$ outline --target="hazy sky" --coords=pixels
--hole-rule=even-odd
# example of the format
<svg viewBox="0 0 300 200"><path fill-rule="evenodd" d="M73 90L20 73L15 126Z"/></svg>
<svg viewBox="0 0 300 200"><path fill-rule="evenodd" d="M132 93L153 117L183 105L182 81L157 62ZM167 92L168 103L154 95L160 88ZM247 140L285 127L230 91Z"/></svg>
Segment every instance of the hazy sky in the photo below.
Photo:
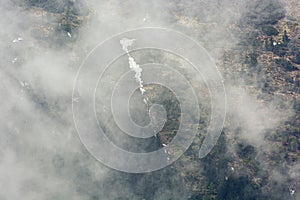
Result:
<svg viewBox="0 0 300 200"><path fill-rule="evenodd" d="M86 150L78 138L72 116L72 92L74 80L80 64L91 49L105 39L117 33L136 28L156 26L180 31L192 37L206 48L212 59L217 62L226 50L235 47L239 41L230 25L243 20L242 16L249 8L246 1L200 1L161 1L157 0L145 1L132 0L120 1L115 0L105 1L87 0L87 4L90 14L76 33L55 32L59 16L46 12L39 8L22 6L18 5L19 1L4 1L0 3L0 50L0 84L0 92L2 99L0 106L0 142L1 146L0 157L0 199L8 200L21 199L27 200L38 199L116 199L122 197L130 199L140 199L143 194L139 196L131 192L137 189L130 184L135 177L109 169L92 157ZM254 92L248 90L242 76L235 79L225 78L225 86L227 94L227 116L225 127L229 134L235 133L237 129L242 129L238 135L229 135L230 139L234 137L237 141L252 145L259 151L268 151L269 145L264 135L276 128L294 114L290 104L276 98L270 101L259 101ZM147 176L147 180L162 178L160 187L155 189L155 199L185 199L190 193L182 189L183 179L175 173L168 176L158 177L155 173ZM273 168L272 172L279 181L286 181L285 173L293 179L299 179L299 163L284 173ZM264 158L258 157L262 168L269 169L268 164L263 162ZM226 145L231 151L235 151L235 147L230 142ZM140 187L147 191L145 183L139 181ZM129 70L128 62L124 62L124 67ZM168 181L173 181L174 185L169 186ZM219 68L222 74L226 69ZM87 73L99 73L94 70ZM122 51L121 46L115 50ZM120 74L112 74L113 77Z"/></svg>

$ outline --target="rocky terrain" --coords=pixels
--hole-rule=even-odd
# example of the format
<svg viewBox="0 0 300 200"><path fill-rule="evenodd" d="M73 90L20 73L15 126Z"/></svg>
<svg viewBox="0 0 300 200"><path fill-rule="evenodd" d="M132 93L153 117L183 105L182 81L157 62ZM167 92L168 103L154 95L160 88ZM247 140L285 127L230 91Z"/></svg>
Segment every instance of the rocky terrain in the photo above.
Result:
<svg viewBox="0 0 300 200"><path fill-rule="evenodd" d="M224 128L217 144L209 155L202 159L198 158L199 147L205 136L209 109L209 98L205 98L201 105L201 119L199 123L199 133L190 147L177 161L167 168L155 172L142 174L128 174L101 167L84 149L64 154L56 153L47 160L39 160L41 170L49 170L50 175L60 177L76 184L72 185L78 193L83 194L77 199L164 199L206 199L232 200L237 199L300 199L300 56L300 3L295 0L279 1L275 0L253 1L246 1L245 6L238 13L229 9L233 3L229 1L189 1L174 0L166 4L169 27L184 32L197 40L205 47L220 70L223 77L228 97L228 110ZM73 69L77 68L90 49L89 45L83 45L81 35L84 29L94 25L92 19L101 14L83 1L62 1L32 0L20 1L14 0L13 5L26 12L27 24L21 29L25 31L15 40L22 40L23 35L30 35L33 39L27 50L8 48L7 52L15 53L17 60L1 61L3 65L13 65L20 68L31 55L35 54L43 48L65 52L71 58L68 64ZM146 85L150 102L158 102L165 106L168 116L165 126L158 134L158 139L151 139L145 143L145 149L152 149L151 145L154 141L157 148L169 143L176 133L180 119L180 107L173 93L162 86ZM68 101L64 98L48 99L28 84L23 82L24 89L33 101L52 117L61 119L65 108L60 106L60 102ZM154 51L133 54L139 63L150 61L164 61L180 70L185 64L169 55ZM215 9L226 16L230 15L228 21L222 21L220 14L211 14L208 8ZM65 194L55 194L55 190L47 199L55 198L59 199L70 198ZM208 94L207 89L199 87L199 95ZM28 184L29 190L38 190L35 185ZM144 117L139 116L137 120L143 123ZM10 37L0 32L3 38ZM106 174L103 182L101 173ZM14 72L7 70L9 75ZM44 166L43 161L50 165Z"/></svg>

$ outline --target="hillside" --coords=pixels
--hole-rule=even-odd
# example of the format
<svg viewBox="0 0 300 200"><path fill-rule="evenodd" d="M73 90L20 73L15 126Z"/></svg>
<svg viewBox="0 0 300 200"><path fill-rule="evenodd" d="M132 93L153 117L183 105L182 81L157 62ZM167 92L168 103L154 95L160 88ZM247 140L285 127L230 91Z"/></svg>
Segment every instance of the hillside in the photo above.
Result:
<svg viewBox="0 0 300 200"><path fill-rule="evenodd" d="M0 143L3 148L0 161L0 184L4 189L0 189L0 199L59 199L100 200L142 199L149 200L186 199L190 200L209 199L231 200L300 199L300 3L296 0L258 0L241 2L237 1L190 1L174 0L166 2L152 1L144 3L131 0L120 2L113 0L102 2L71 0L11 0L1 8L4 17L0 20L1 30L1 68L0 75L3 79L0 91L7 101L2 105ZM109 168L93 155L79 136L73 108L82 102L86 102L87 90L79 94L74 88L76 75L94 47L114 34L135 28L156 26L177 30L194 39L203 47L220 71L226 91L226 118L221 135L213 149L206 157L199 159L198 155L200 147L207 133L207 129L211 116L210 90L190 67L190 62L169 51L148 48L129 53L140 66L149 63L162 63L173 68L188 79L199 99L200 119L195 119L194 111L186 114L191 120L190 127L196 127L198 131L190 147L173 163L162 169L147 173L128 173ZM175 138L183 117L179 98L173 90L163 85L153 83L144 85L148 102L144 105L137 88L131 95L132 100L127 101L133 121L142 126L150 122L149 112L142 112L155 104L164 105L167 120L161 130L153 137L143 139L121 134L122 130L115 121L114 113L108 111L111 105L111 91L123 72L129 71L127 54L123 52L106 70L94 90L94 114L107 137L120 148L137 153L153 151L166 146ZM162 70L160 76L168 81L177 83L179 94L184 95L188 90L177 77ZM170 158L177 155L176 149L168 148L162 159L168 164ZM122 160L119 155L107 153L114 162ZM80 72L87 77L99 71L84 71ZM82 122L87 119L88 112L81 117ZM115 49L109 49L101 53L108 54ZM185 103L191 107L189 96ZM100 63L86 62L90 65ZM99 92L96 87L104 89Z"/></svg>

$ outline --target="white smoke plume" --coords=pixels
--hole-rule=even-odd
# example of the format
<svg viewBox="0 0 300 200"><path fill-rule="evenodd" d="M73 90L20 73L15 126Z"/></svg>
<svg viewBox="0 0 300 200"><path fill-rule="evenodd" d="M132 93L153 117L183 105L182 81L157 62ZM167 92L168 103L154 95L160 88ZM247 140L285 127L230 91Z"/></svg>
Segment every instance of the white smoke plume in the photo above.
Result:
<svg viewBox="0 0 300 200"><path fill-rule="evenodd" d="M132 46L134 39L130 39L124 38L120 40L120 44L122 45L122 49L126 52L128 56L129 66L131 70L135 72L135 79L136 81L139 85L139 89L142 95L144 95L145 91L143 83L141 76L142 76L142 68L136 63L134 59L129 53L128 47ZM143 100L147 105L147 98L144 98Z"/></svg>

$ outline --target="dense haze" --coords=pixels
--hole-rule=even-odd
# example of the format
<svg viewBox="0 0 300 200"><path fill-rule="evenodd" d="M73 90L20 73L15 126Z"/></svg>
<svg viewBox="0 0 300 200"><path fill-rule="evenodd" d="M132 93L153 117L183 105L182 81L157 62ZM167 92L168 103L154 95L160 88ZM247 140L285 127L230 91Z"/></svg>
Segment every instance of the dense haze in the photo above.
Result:
<svg viewBox="0 0 300 200"><path fill-rule="evenodd" d="M185 174L206 175L206 163L211 157L201 160L197 157L200 144L195 142L196 151L187 151L187 156L194 156L191 162L184 157L168 167L158 171L144 174L133 174L121 172L106 167L89 154L79 139L74 125L72 111L72 92L74 80L79 66L87 55L98 43L115 34L136 28L149 27L157 27L168 28L183 32L197 41L205 48L218 67L223 77L227 95L227 116L223 132L218 144L226 146L217 150L223 158L231 160L215 171L217 177L223 176L224 180L232 175L232 179L243 179L249 172L244 168L238 168L238 145L251 146L255 153L251 159L258 163L257 177L264 177L263 184L257 190L262 199L300 199L299 181L300 177L300 163L298 158L292 163L281 162L277 164L267 162L276 145L268 139L272 133L295 117L299 109L293 102L277 96L261 92L261 85L264 85L267 78L265 73L256 73L252 83L248 84L244 77L234 73L233 66L223 65L220 61L228 50L238 50L245 40L235 26L256 26L267 21L270 17L284 15L286 2L274 0L253 1L207 0L190 1L176 0L169 1L157 0L144 1L132 0L121 1L73 0L73 11L80 19L77 25L64 28L66 17L59 14L70 1L66 0L46 1L29 1L7 0L0 2L0 50L0 92L2 99L0 106L0 199L7 200L22 199L26 200L41 199L76 199L80 200L113 199L204 199L203 194L198 194L193 187L194 180L189 180ZM108 130L115 131L114 124L108 116L105 122ZM153 60L167 60L168 56L162 55L159 59L159 52L152 52ZM128 61L124 57L114 67L123 66L128 70ZM140 63L145 63L143 55L136 52L135 56ZM201 85L203 81L190 74L190 79ZM98 98L106 102L106 93L102 92ZM112 70L112 80L121 72ZM122 142L128 144L128 138L121 138ZM265 67L263 62L258 62L261 68ZM296 191L291 196L290 188ZM110 51L123 51L119 49L110 49ZM237 53L235 60L241 59ZM149 140L147 146L155 141ZM297 89L295 97L300 93ZM202 101L208 101L204 96ZM257 196L251 199L261 199ZM268 11L271 6L272 14ZM203 137L197 136L199 141ZM300 19L295 20L300 24ZM198 183L204 183L202 179Z"/></svg>

